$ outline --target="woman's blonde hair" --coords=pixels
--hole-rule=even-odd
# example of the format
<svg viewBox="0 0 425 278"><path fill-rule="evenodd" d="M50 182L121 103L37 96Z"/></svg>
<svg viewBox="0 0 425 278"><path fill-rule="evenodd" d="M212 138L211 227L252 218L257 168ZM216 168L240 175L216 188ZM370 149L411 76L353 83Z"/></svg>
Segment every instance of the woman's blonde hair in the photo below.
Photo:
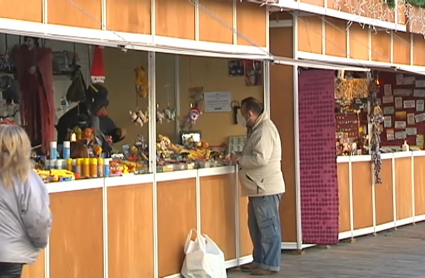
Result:
<svg viewBox="0 0 425 278"><path fill-rule="evenodd" d="M32 162L30 158L31 154L31 146L30 141L24 129L17 125L10 125L0 124L0 179L6 187L12 186L14 182L23 183L27 181L31 170L32 170Z"/></svg>

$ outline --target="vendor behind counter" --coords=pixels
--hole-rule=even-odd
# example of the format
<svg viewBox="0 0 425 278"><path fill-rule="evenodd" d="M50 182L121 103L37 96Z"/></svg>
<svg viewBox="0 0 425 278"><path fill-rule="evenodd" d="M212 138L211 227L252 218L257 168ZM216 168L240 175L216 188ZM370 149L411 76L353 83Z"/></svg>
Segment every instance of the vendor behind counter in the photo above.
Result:
<svg viewBox="0 0 425 278"><path fill-rule="evenodd" d="M111 143L116 143L124 139L126 134L124 129L118 128L110 117L106 114L106 109L109 104L108 95L108 91L103 85L96 83L88 87L86 94L86 102L81 102L75 107L66 112L59 120L56 127L58 135L57 141L60 146L65 141L70 141L70 135L75 127L79 127L83 130L86 128L94 128L96 137L102 144L102 147L105 152L111 152Z"/></svg>

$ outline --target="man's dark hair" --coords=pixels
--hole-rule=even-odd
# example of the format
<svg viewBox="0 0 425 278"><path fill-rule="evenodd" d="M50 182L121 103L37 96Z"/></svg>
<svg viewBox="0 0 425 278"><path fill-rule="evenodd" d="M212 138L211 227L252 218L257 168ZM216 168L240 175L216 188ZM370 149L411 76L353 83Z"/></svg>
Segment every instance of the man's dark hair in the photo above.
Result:
<svg viewBox="0 0 425 278"><path fill-rule="evenodd" d="M258 115L262 114L264 110L263 106L258 100L253 97L249 97L244 99L243 99L241 103L241 107L243 107L246 111L250 111Z"/></svg>

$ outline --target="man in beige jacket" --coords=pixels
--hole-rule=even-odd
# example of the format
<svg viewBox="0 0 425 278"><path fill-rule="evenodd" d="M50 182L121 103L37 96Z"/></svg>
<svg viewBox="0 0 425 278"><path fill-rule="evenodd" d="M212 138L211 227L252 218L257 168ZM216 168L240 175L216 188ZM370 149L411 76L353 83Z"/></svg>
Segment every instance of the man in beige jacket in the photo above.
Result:
<svg viewBox="0 0 425 278"><path fill-rule="evenodd" d="M239 168L239 172L238 177L241 184L243 196L248 196L249 200L248 207L248 222L249 230L253 246L253 261L249 268L241 268L250 272L254 275L271 275L275 274L280 270L281 252L281 229L279 213L279 207L282 195L285 191L285 186L281 168L281 141L277 128L264 111L261 103L254 98L250 97L243 100L241 104L241 112L238 116L238 122L246 126L248 130L246 143L241 154L234 154L231 158L233 162L238 164Z"/></svg>

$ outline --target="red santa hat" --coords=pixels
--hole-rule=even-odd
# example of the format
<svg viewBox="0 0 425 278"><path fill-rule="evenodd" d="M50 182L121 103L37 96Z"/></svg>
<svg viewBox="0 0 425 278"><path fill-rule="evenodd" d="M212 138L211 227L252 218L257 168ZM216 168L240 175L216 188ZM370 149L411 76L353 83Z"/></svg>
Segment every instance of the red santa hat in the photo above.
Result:
<svg viewBox="0 0 425 278"><path fill-rule="evenodd" d="M105 75L103 59L103 51L101 47L97 46L95 46L93 56L92 66L91 73L91 79L92 83L104 83L105 79Z"/></svg>

